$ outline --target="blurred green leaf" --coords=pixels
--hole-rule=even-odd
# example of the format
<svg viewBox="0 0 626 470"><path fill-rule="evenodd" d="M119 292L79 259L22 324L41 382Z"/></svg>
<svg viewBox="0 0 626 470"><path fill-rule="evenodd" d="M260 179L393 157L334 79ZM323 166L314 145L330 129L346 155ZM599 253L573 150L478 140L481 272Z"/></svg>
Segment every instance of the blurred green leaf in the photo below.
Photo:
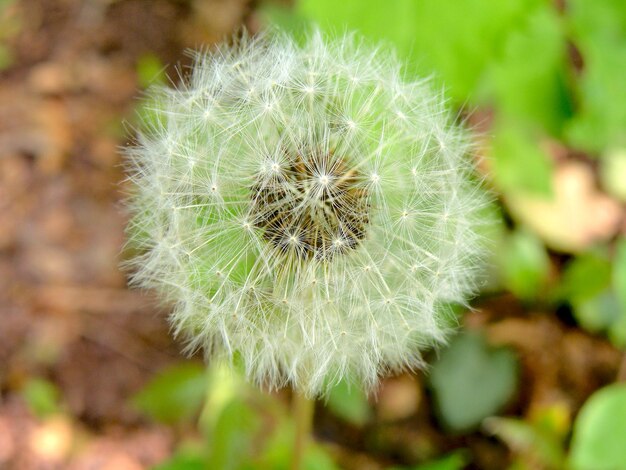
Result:
<svg viewBox="0 0 626 470"><path fill-rule="evenodd" d="M572 261L565 267L561 284L558 294L562 300L567 300L572 306L574 315L582 327L594 333L607 332L610 340L618 347L626 347L626 246L623 241L618 244L613 264L606 254L600 251L587 253L580 256Z"/></svg>
<svg viewBox="0 0 626 470"><path fill-rule="evenodd" d="M588 46L587 59L588 67L585 71L581 83L580 95L581 107L580 111L573 119L568 128L569 141L575 146L594 152L598 152L609 146L621 148L626 147L626 107L622 105L626 100L626 86L622 71L626 69L626 46L606 48L601 45L595 43Z"/></svg>
<svg viewBox="0 0 626 470"><path fill-rule="evenodd" d="M548 197L552 197L552 175L553 171L551 159L537 144L534 137L523 131L523 127L502 121L496 125L493 143L493 176L496 184L501 191L505 193L529 193Z"/></svg>
<svg viewBox="0 0 626 470"><path fill-rule="evenodd" d="M0 44L0 70L6 69L7 68L11 65L13 61L13 57L9 48L2 44Z"/></svg>
<svg viewBox="0 0 626 470"><path fill-rule="evenodd" d="M589 252L579 256L571 261L565 266L559 292L560 297L569 301L574 306L581 304L606 290L611 285L611 263L607 256L602 253Z"/></svg>
<svg viewBox="0 0 626 470"><path fill-rule="evenodd" d="M151 467L151 470L206 470L206 460L200 453L194 452L178 451L175 455L166 461L158 465Z"/></svg>
<svg viewBox="0 0 626 470"><path fill-rule="evenodd" d="M564 269L559 294L562 299L568 301L572 307L576 319L583 327L592 332L599 332L607 329L619 314L617 302L609 289L611 284L611 267L610 260L602 254L590 252L579 256L566 265Z"/></svg>
<svg viewBox="0 0 626 470"><path fill-rule="evenodd" d="M573 470L617 470L626 469L626 384L615 384L595 392L584 405L577 418L574 425L570 457L570 463Z"/></svg>
<svg viewBox="0 0 626 470"><path fill-rule="evenodd" d="M237 469L253 456L253 443L261 425L261 417L258 412L254 410L242 399L235 399L225 406L221 413L213 431L210 435L210 455L207 462L206 468L225 470Z"/></svg>
<svg viewBox="0 0 626 470"><path fill-rule="evenodd" d="M504 286L521 299L531 299L535 298L548 279L550 265L550 261L545 247L539 238L529 232L518 230L508 235L501 249L499 258Z"/></svg>
<svg viewBox="0 0 626 470"><path fill-rule="evenodd" d="M374 0L299 0L296 5L297 15L316 21L324 30L339 34L347 29L356 30L374 40L385 40L394 45L402 59L412 62L410 71L430 75L435 71L435 79L440 85L444 85L458 102L472 101L479 83L483 78L487 65L498 56L507 36L536 5L545 4L545 0L513 0L504 2L499 0L393 0L385 2Z"/></svg>
<svg viewBox="0 0 626 470"><path fill-rule="evenodd" d="M612 283L615 290L623 311L626 312L626 239L622 239L617 243L612 269Z"/></svg>
<svg viewBox="0 0 626 470"><path fill-rule="evenodd" d="M561 469L565 458L561 436L549 433L539 427L534 423L512 418L492 417L485 420L485 428L491 433L497 436L505 442L509 448L519 455L522 462L533 463L544 469Z"/></svg>
<svg viewBox="0 0 626 470"><path fill-rule="evenodd" d="M597 2L590 2L586 0L568 0L566 5L568 17L571 18L571 25L577 38L582 38L586 40L601 40L606 41L622 39L626 36L626 4L621 0L605 0Z"/></svg>
<svg viewBox="0 0 626 470"><path fill-rule="evenodd" d="M308 450L305 456L304 465L304 470L339 470L339 469L330 456L321 446L313 445Z"/></svg>
<svg viewBox="0 0 626 470"><path fill-rule="evenodd" d="M614 320L609 327L608 334L609 340L616 346L623 349L626 349L626 313L622 309L619 317Z"/></svg>
<svg viewBox="0 0 626 470"><path fill-rule="evenodd" d="M600 164L600 177L603 188L612 196L617 198L622 202L626 202L626 146L622 149L613 149L609 150L603 154Z"/></svg>
<svg viewBox="0 0 626 470"><path fill-rule="evenodd" d="M260 13L261 17L265 22L278 27L279 29L288 33L298 41L302 43L307 32L311 30L312 22L296 12L291 8L289 8L284 5L266 2L260 5Z"/></svg>
<svg viewBox="0 0 626 470"><path fill-rule="evenodd" d="M207 387L207 378L205 368L199 364L191 363L182 363L167 369L160 373L143 388L133 399L133 404L141 411L158 421L168 424L180 423L189 420L198 412L203 402Z"/></svg>
<svg viewBox="0 0 626 470"><path fill-rule="evenodd" d="M60 392L54 384L46 380L39 378L33 378L27 381L22 391L22 395L31 411L39 418L45 418L60 411Z"/></svg>
<svg viewBox="0 0 626 470"><path fill-rule="evenodd" d="M420 465L414 468L416 470L461 470L466 468L467 460L461 453L455 453L448 456L438 460Z"/></svg>
<svg viewBox="0 0 626 470"><path fill-rule="evenodd" d="M273 426L271 434L267 432L267 427L259 430L265 440L261 446L257 441L257 447L262 447L262 451L255 458L240 469L242 470L270 469L275 470L289 470L291 465L295 434L295 424L280 402L268 401L264 402L264 410L270 413ZM303 470L339 470L333 460L323 447L312 440L309 444L305 452L303 463ZM275 407L271 406L272 403L281 405ZM270 398L265 394L264 399Z"/></svg>
<svg viewBox="0 0 626 470"><path fill-rule="evenodd" d="M534 406L530 411L530 421L540 432L548 435L562 443L564 442L571 430L571 406L567 401L563 400Z"/></svg>
<svg viewBox="0 0 626 470"><path fill-rule="evenodd" d="M370 419L371 410L365 393L359 387L351 387L347 381L342 380L331 390L328 398L327 407L337 416L355 425L360 426L364 425Z"/></svg>
<svg viewBox="0 0 626 470"><path fill-rule="evenodd" d="M520 27L510 32L504 45L500 59L493 62L490 77L493 82L498 113L503 113L534 128L541 128L555 135L559 135L564 122L571 117L572 107L566 86L565 51L565 39L557 13L551 5L546 4L535 10L524 19Z"/></svg>
<svg viewBox="0 0 626 470"><path fill-rule="evenodd" d="M16 13L18 9L13 7L17 4L16 0L0 0L0 71L11 66L14 60L13 54L7 42L10 39L17 35L22 28L22 22Z"/></svg>
<svg viewBox="0 0 626 470"><path fill-rule="evenodd" d="M601 151L608 147L626 148L626 81L623 74L626 69L626 3L621 0L606 0L600 1L572 0L567 3L567 11L574 42L580 50L583 60L583 68L578 90L579 112L570 123L568 135L572 144L590 151Z"/></svg>
<svg viewBox="0 0 626 470"><path fill-rule="evenodd" d="M165 67L159 58L150 52L139 57L136 68L139 85L143 88L147 88L152 85L161 84L165 82Z"/></svg>
<svg viewBox="0 0 626 470"><path fill-rule="evenodd" d="M612 286L619 304L619 318L610 326L609 337L614 344L622 348L626 348L626 239L621 239L617 244L612 267Z"/></svg>
<svg viewBox="0 0 626 470"><path fill-rule="evenodd" d="M439 415L446 426L455 431L464 431L479 425L483 419L497 413L510 399L515 391L517 383L517 362L514 354L508 349L490 347L482 335L474 332L462 334L454 338L448 347L442 351L439 359L433 366L430 379Z"/></svg>
<svg viewBox="0 0 626 470"><path fill-rule="evenodd" d="M224 409L234 400L245 398L249 389L248 384L243 382L236 368L227 363L219 361L214 361L209 368L204 406L199 421L200 426L206 434L210 434L214 432L214 428L220 417Z"/></svg>
<svg viewBox="0 0 626 470"><path fill-rule="evenodd" d="M606 290L585 301L578 302L574 304L574 313L577 320L581 326L591 332L600 332L609 329L620 318L621 312L619 303L612 290Z"/></svg>
<svg viewBox="0 0 626 470"><path fill-rule="evenodd" d="M411 44L413 43L416 27L415 20L419 3L409 0L392 0L383 4L374 0L346 0L339 2L331 0L299 0L296 4L296 12L303 17L311 19L323 29L333 34L340 34L346 31L356 30L371 39L378 40L385 40L393 44L402 56L406 59L410 54Z"/></svg>
<svg viewBox="0 0 626 470"><path fill-rule="evenodd" d="M280 420L278 425L272 436L270 436L269 441L260 458L255 461L245 468L245 470L267 469L278 470L289 470L291 467L291 461L294 442L294 428L293 423L288 420ZM338 470L338 468L329 454L319 445L314 442L311 442L305 453L303 466L305 470Z"/></svg>
<svg viewBox="0 0 626 470"><path fill-rule="evenodd" d="M285 470L289 469L294 441L294 434L295 430L292 422L284 417L279 417L276 428L268 438L267 444L261 456L254 463L249 465L249 470L254 470L258 468L269 468L279 470Z"/></svg>
<svg viewBox="0 0 626 470"><path fill-rule="evenodd" d="M465 468L468 463L465 453L461 451L457 451L441 458L421 464L413 467L405 468L405 470L461 470ZM388 470L402 470L399 466Z"/></svg>

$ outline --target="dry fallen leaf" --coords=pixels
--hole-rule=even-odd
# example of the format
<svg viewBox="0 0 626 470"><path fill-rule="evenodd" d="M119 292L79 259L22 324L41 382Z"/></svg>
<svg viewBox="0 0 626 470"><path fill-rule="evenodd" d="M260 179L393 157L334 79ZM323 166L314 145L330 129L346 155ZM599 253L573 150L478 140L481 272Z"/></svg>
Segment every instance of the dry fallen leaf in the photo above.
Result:
<svg viewBox="0 0 626 470"><path fill-rule="evenodd" d="M578 252L595 242L609 239L619 230L623 217L623 209L617 201L599 191L595 186L593 173L588 165L577 162L569 162L558 166L554 174L553 185L554 193L551 199L523 194L510 195L505 199L513 217L525 224L540 236L550 248L565 252Z"/></svg>

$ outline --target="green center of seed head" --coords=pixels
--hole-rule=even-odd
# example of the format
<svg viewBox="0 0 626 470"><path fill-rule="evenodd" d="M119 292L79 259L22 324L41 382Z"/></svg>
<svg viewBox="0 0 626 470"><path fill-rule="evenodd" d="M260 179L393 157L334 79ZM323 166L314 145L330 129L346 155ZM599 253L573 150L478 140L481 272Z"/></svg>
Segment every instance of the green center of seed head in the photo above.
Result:
<svg viewBox="0 0 626 470"><path fill-rule="evenodd" d="M298 152L293 156L288 155L283 165L274 164L269 173L258 178L252 188L252 200L251 213L255 226L262 229L264 238L280 253L304 259L329 260L340 254L356 249L360 241L364 239L369 221L369 197L367 187L361 175L347 159L335 156L333 152L313 151L309 153Z"/></svg>

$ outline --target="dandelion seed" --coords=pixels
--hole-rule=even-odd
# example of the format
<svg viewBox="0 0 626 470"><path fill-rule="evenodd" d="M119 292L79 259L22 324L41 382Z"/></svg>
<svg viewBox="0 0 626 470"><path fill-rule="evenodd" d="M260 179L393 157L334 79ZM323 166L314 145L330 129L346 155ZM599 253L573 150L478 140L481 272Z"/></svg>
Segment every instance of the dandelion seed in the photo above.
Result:
<svg viewBox="0 0 626 470"><path fill-rule="evenodd" d="M133 217L129 225L130 242L143 253L130 262L133 284L157 289L175 305L171 318L174 332L187 338L189 352L202 348L208 357L241 357L250 380L272 389L289 384L309 396L320 394L346 375L370 390L384 374L422 366L421 349L445 341L451 303L464 303L473 290L475 275L484 247L477 232L485 196L472 177L468 140L447 112L441 97L424 81L404 82L400 65L393 55L368 48L349 35L332 41L315 32L303 47L278 32L254 39L245 35L235 46L222 46L216 53L198 53L189 80L177 90L153 89L152 116L134 147L127 150L134 191L129 202Z"/></svg>

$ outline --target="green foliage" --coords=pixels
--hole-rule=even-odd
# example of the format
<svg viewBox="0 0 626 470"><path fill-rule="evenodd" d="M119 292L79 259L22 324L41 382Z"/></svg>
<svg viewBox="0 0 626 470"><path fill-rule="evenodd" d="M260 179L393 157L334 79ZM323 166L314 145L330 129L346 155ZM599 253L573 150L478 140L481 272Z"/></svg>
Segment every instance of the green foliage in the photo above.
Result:
<svg viewBox="0 0 626 470"><path fill-rule="evenodd" d="M10 51L4 44L0 44L0 70L2 70L8 68L12 62L13 59Z"/></svg>
<svg viewBox="0 0 626 470"><path fill-rule="evenodd" d="M600 171L600 175L602 186L608 193L622 202L626 202L626 147L621 149L610 149L602 155Z"/></svg>
<svg viewBox="0 0 626 470"><path fill-rule="evenodd" d="M489 65L501 53L500 49L508 36L523 19L527 11L544 2L518 0L506 2L495 0L424 0L419 2L412 0L395 0L383 3L372 0L347 0L340 2L329 0L300 0L296 6L297 14L320 24L322 28L332 32L340 32L345 29L356 30L373 40L384 40L394 45L401 55L412 63L412 71L430 75L434 72L437 83L445 85L451 96L460 102L475 101L478 89Z"/></svg>
<svg viewBox="0 0 626 470"><path fill-rule="evenodd" d="M600 250L583 254L570 262L565 268L560 288L558 293L561 299L567 301L572 307L575 317L582 326L592 332L607 332L611 340L620 347L626 347L626 258L624 241L621 241L617 248L615 260L613 262L606 253Z"/></svg>
<svg viewBox="0 0 626 470"><path fill-rule="evenodd" d="M619 307L619 317L611 325L609 333L611 339L614 343L622 348L626 348L626 239L621 239L617 245L614 262L612 268L612 288L616 295Z"/></svg>
<svg viewBox="0 0 626 470"><path fill-rule="evenodd" d="M568 3L568 19L574 42L580 50L584 66L580 80L576 82L577 99L580 103L580 111L571 122L568 131L568 135L572 144L597 153L608 147L624 147L626 142L626 81L623 74L626 69L626 4L620 0L589 1L585 0L573 0Z"/></svg>
<svg viewBox="0 0 626 470"><path fill-rule="evenodd" d="M462 452L455 452L439 459L423 464L417 466L413 470L461 470L466 468L467 460Z"/></svg>
<svg viewBox="0 0 626 470"><path fill-rule="evenodd" d="M205 459L199 453L185 451L181 452L177 452L173 457L162 463L156 466L152 467L152 470L206 470Z"/></svg>
<svg viewBox="0 0 626 470"><path fill-rule="evenodd" d="M579 414L574 426L570 458L570 463L573 470L617 470L626 469L626 418L626 386L622 384L615 384L598 391L586 402Z"/></svg>
<svg viewBox="0 0 626 470"><path fill-rule="evenodd" d="M184 468L200 468L239 469L246 468L257 453L257 449L265 438L261 438L262 426L262 418L258 409L251 404L250 399L251 391L249 386L232 370L226 364L214 363L207 369L186 365L177 366L163 374L152 383L142 393L154 392L154 382L158 383L156 394L152 393L153 400L165 397L166 405L173 404L184 396L188 399L188 414L196 414L202 406L198 424L202 437L201 445L182 447L164 469L177 468L177 464ZM169 381L171 386L163 389L163 385Z"/></svg>
<svg viewBox="0 0 626 470"><path fill-rule="evenodd" d="M468 462L465 453L461 451L457 451L435 460L414 466L410 467L393 467L387 470L461 470L465 468Z"/></svg>
<svg viewBox="0 0 626 470"><path fill-rule="evenodd" d="M619 304L613 292L608 289L582 302L578 303L574 306L574 313L581 326L592 332L599 332L610 329L614 325L620 320L621 314Z"/></svg>
<svg viewBox="0 0 626 470"><path fill-rule="evenodd" d="M552 175L553 171L551 161L544 151L536 145L535 140L531 134L524 131L522 127L504 121L500 121L496 126L492 145L493 161L493 177L498 188L506 194L515 194L522 193L539 195L548 198L552 195Z"/></svg>
<svg viewBox="0 0 626 470"><path fill-rule="evenodd" d="M560 293L563 298L567 299L575 306L599 294L609 286L611 277L611 266L610 261L607 256L601 253L595 253L591 252L582 255L569 263L564 270Z"/></svg>
<svg viewBox="0 0 626 470"><path fill-rule="evenodd" d="M311 24L310 20L304 17L292 9L287 8L278 4L270 3L262 3L260 6L260 13L265 22L277 27L281 30L287 32L301 43L305 37L305 33L310 30Z"/></svg>
<svg viewBox="0 0 626 470"><path fill-rule="evenodd" d="M527 231L518 230L507 235L503 245L500 249L502 255L499 259L504 286L521 299L531 300L539 296L548 279L550 267L550 261L545 248L540 239Z"/></svg>
<svg viewBox="0 0 626 470"><path fill-rule="evenodd" d="M305 455L304 470L339 470L339 469L332 459L328 453L324 451L321 447L317 446L312 446Z"/></svg>
<svg viewBox="0 0 626 470"><path fill-rule="evenodd" d="M541 6L528 14L521 22L519 28L512 30L505 41L499 59L491 62L491 78L493 85L493 100L498 104L498 113L512 119L511 128L517 128L519 123L536 131L545 130L554 135L559 135L564 122L571 117L572 108L566 84L565 52L566 44L557 12L547 6Z"/></svg>
<svg viewBox="0 0 626 470"><path fill-rule="evenodd" d="M278 418L277 425L268 439L264 449L256 459L240 470L274 469L272 470L288 470L290 467L294 442L294 423L285 417L283 413L274 416ZM303 463L303 470L339 470L330 455L320 446L313 442L306 450Z"/></svg>
<svg viewBox="0 0 626 470"><path fill-rule="evenodd" d="M165 67L159 58L150 52L139 57L136 68L139 85L143 88L147 88L152 85L163 83L165 80Z"/></svg>
<svg viewBox="0 0 626 470"><path fill-rule="evenodd" d="M8 41L18 34L22 26L21 23L21 19L17 16L15 7L17 4L16 0L0 0L0 71L9 67L13 61L13 54L8 44Z"/></svg>
<svg viewBox="0 0 626 470"><path fill-rule="evenodd" d="M370 419L371 411L366 395L359 387L351 387L347 380L341 380L330 392L327 403L327 407L337 416L357 426L362 426Z"/></svg>
<svg viewBox="0 0 626 470"><path fill-rule="evenodd" d="M45 418L56 413L60 412L60 392L56 386L51 382L40 378L33 378L27 381L22 391L22 395L30 409L38 418Z"/></svg>
<svg viewBox="0 0 626 470"><path fill-rule="evenodd" d="M609 145L624 145L626 124L626 87L622 71L626 69L626 8L620 0L593 2L579 0L568 3L566 28L551 2L544 1L450 0L396 0L382 3L371 0L347 0L338 3L331 0L299 0L291 17L274 8L269 13L270 18L294 31L302 31L307 19L332 32L340 32L345 29L356 30L374 40L384 40L394 45L401 55L412 63L411 71L434 76L436 82L446 87L450 95L459 103L483 103L487 100L496 103L498 112L559 137L565 125L571 143L596 152ZM570 30L573 41L581 50L585 65L581 79L572 81L572 73L568 69L567 34ZM572 83L580 111L576 114L571 97Z"/></svg>
<svg viewBox="0 0 626 470"><path fill-rule="evenodd" d="M261 418L246 402L240 399L236 399L227 404L222 411L210 435L209 452L206 468L211 468L227 470L232 470L240 468L244 462L254 455L253 448L255 434L260 430Z"/></svg>
<svg viewBox="0 0 626 470"><path fill-rule="evenodd" d="M164 371L159 374L133 398L133 404L141 411L157 421L169 424L181 423L188 421L199 411L205 395L207 386L207 379L205 370L202 366L195 363L181 363Z"/></svg>
<svg viewBox="0 0 626 470"><path fill-rule="evenodd" d="M492 417L485 420L484 425L487 431L495 435L505 442L508 446L517 456L515 463L511 468L542 468L548 470L562 469L565 463L566 455L564 448L564 442L569 430L569 414L566 406L555 404L537 410L526 420L512 418Z"/></svg>
<svg viewBox="0 0 626 470"><path fill-rule="evenodd" d="M204 406L200 418L200 425L205 433L210 433L215 426L223 411L229 404L247 391L247 387L242 382L237 372L230 369L227 364L219 363L212 364L208 371L208 378Z"/></svg>
<svg viewBox="0 0 626 470"><path fill-rule="evenodd" d="M619 241L616 250L613 268L613 286L617 294L622 310L626 313L626 238Z"/></svg>
<svg viewBox="0 0 626 470"><path fill-rule="evenodd" d="M273 396L264 393L246 382L238 372L227 364L214 363L207 370L195 364L183 363L166 370L146 386L133 401L145 412L154 418L167 423L180 423L201 411L198 423L200 440L183 441L170 459L154 467L153 470L194 470L198 469L247 470L270 468L276 470L288 470L291 462L295 426L283 404ZM331 457L319 446L312 442L304 456L304 470L336 470Z"/></svg>
<svg viewBox="0 0 626 470"><path fill-rule="evenodd" d="M511 398L515 391L517 383L517 362L512 352L506 349L495 349L490 347L479 333L463 333L453 339L449 346L441 352L440 358L433 366L430 378L438 411L444 425L454 431L466 431L480 424L482 420L498 412Z"/></svg>

